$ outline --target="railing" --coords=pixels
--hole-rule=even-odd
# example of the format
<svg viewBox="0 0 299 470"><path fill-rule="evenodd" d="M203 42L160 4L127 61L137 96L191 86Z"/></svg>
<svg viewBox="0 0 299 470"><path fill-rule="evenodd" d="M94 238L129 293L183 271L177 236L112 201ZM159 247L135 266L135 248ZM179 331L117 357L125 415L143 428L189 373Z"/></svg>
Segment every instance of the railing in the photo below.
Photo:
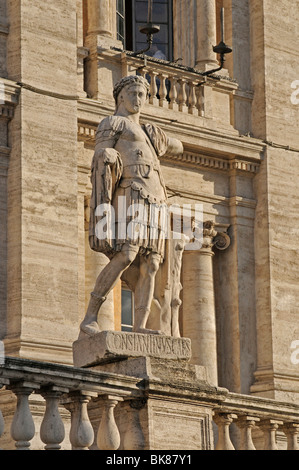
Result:
<svg viewBox="0 0 299 470"><path fill-rule="evenodd" d="M144 59L135 56L127 52L121 52L122 70L122 75L138 74L148 79L150 86L150 92L149 103L158 107L198 116L205 116L205 104L204 89L202 85L216 87L230 92L237 88L236 82L227 78L223 81L223 77L205 77L199 72L189 67L180 66L169 62L144 56Z"/></svg>
<svg viewBox="0 0 299 470"><path fill-rule="evenodd" d="M218 428L218 439L215 448L217 450L286 450L299 450L298 440L299 430L299 407L291 404L270 399L252 396L229 393L225 400L219 408L215 409L214 420Z"/></svg>
<svg viewBox="0 0 299 470"><path fill-rule="evenodd" d="M50 450L59 450L65 438L65 425L61 416L61 406L65 407L71 414L69 438L72 450L88 450L96 442L98 449L107 450L117 450L120 444L120 435L114 419L114 409L117 404L125 399L136 399L140 394L137 385L137 379L108 373L96 372L54 364L42 363L22 359L6 358L5 365L0 366L0 387L13 392L16 397L17 403L10 429L10 434L15 444L16 449L21 450L29 449L36 432L36 428L29 404L29 397L39 394L45 399L45 409L39 432L45 449ZM89 419L87 406L92 399L99 399L103 409L102 418L96 433ZM0 410L0 438L5 430L5 421ZM127 433L132 432L128 426Z"/></svg>
<svg viewBox="0 0 299 470"><path fill-rule="evenodd" d="M6 358L4 365L0 366L0 388L4 387L15 395L17 403L10 429L10 435L15 443L15 448L21 450L29 449L36 432L36 427L30 407L30 396L39 395L45 400L44 412L39 431L40 438L46 450L60 450L66 435L65 424L61 414L61 407L69 411L71 417L70 422L69 440L73 450L87 450L91 448L114 451L119 449L122 440L122 450L138 450L146 448L138 415L139 409L138 403L144 402L146 395L146 383L138 378L53 364L43 363L22 359ZM282 446L290 450L298 450L299 418L299 406L268 399L230 393L224 389L218 389L223 391L221 404L215 399L213 417L218 429L215 450L249 450L262 449L273 450L281 447L277 442L277 436L284 441ZM114 416L115 409L125 400L131 400L130 417L125 427L125 436L121 435ZM88 405L93 401L97 404L94 409L101 409L101 420L96 430L90 420ZM0 438L4 432L6 424L0 410ZM237 445L232 443L232 425ZM198 393L199 401L202 392L199 386ZM194 404L194 393L191 400Z"/></svg>

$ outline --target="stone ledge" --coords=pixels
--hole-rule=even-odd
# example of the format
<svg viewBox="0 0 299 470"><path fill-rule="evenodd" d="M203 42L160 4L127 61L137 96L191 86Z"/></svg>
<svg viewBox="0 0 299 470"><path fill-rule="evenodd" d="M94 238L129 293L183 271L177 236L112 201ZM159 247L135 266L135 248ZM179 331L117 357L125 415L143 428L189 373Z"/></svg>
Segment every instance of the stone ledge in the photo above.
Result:
<svg viewBox="0 0 299 470"><path fill-rule="evenodd" d="M85 338L79 339L73 343L73 358L75 367L88 367L126 359L130 357L153 357L162 359L190 361L191 357L191 340L187 338L175 338L167 336L125 332L107 331L103 331L91 337L86 336Z"/></svg>

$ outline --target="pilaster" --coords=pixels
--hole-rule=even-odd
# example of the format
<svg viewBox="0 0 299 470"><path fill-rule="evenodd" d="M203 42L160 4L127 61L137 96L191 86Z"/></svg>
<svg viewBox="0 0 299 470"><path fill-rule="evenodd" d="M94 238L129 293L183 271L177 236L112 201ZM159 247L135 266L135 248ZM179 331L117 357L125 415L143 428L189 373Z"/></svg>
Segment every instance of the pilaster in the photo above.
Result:
<svg viewBox="0 0 299 470"><path fill-rule="evenodd" d="M100 99L110 95L114 85L115 74L120 74L120 67L116 66L113 60L113 52L109 61L110 48L113 47L123 48L122 43L116 39L116 3L112 0L88 0L87 11L87 19L88 23L86 36L84 40L84 46L88 49L89 53L85 60L86 64L86 73L85 88L89 98ZM101 67L99 61L103 60L99 54L103 51L107 51L105 58L105 66Z"/></svg>
<svg viewBox="0 0 299 470"><path fill-rule="evenodd" d="M213 48L216 44L216 4L215 0L196 0L197 40L197 54L195 67L202 72L213 69L219 65L216 59L216 55L213 51Z"/></svg>
<svg viewBox="0 0 299 470"><path fill-rule="evenodd" d="M229 237L225 234L217 232L214 222L208 221L203 223L203 235L201 247L197 250L185 250L183 262L183 335L191 339L192 351L191 363L205 366L207 369L208 378L213 385L218 385L217 354L217 338L214 287L213 264L212 260L214 255L213 248L215 246L223 250L229 245Z"/></svg>
<svg viewBox="0 0 299 470"><path fill-rule="evenodd" d="M10 160L8 171L7 190L8 196L7 247L7 313L5 322L1 327L1 334L4 338L6 355L58 361L67 363L71 361L70 348L71 342L77 333L78 317L78 220L77 193L77 53L76 30L76 3L71 0L44 2L22 2L12 0L8 3L8 16L10 27L7 50L9 66L8 75L19 84L7 80L7 94L11 93L14 87L19 90L19 101L9 127L8 141L11 145ZM61 61L62 43L64 55Z"/></svg>
<svg viewBox="0 0 299 470"><path fill-rule="evenodd" d="M10 147L8 127L11 120L13 119L15 108L18 102L19 94L19 86L6 79L1 79L0 82L0 228L1 226L0 235L0 338L3 339L7 330L7 277L8 273L7 266L7 239L8 195L8 172L11 148Z"/></svg>

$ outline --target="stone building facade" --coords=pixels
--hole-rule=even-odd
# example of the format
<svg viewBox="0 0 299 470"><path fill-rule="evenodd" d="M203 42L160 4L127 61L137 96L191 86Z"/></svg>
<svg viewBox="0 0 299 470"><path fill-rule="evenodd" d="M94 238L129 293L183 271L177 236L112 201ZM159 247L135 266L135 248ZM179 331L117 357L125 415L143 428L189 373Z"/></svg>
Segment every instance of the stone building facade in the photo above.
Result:
<svg viewBox="0 0 299 470"><path fill-rule="evenodd" d="M163 56L135 54L146 41L138 33L138 24L146 21L147 2L104 0L0 0L0 338L3 342L6 356L71 366L73 362L72 349L97 274L107 262L105 257L90 250L88 242L88 208L91 191L90 168L95 142L95 133L100 120L114 112L113 86L123 76L138 73L150 79L151 95L142 117L143 122L157 123L167 134L183 141L184 154L176 159L166 155L161 161L170 201L179 205L203 205L204 245L196 251L184 251L180 317L181 335L192 340L192 364L205 366L211 383L237 394L274 400L287 406L299 405L299 261L298 254L299 218L298 214L299 88L298 52L294 46L298 37L299 9L292 0L180 0L153 2L153 21L162 24L154 42L163 52ZM122 330L122 299L128 292L126 286L118 285L109 297L107 309L115 313L113 324L102 315L100 329ZM222 71L204 74L218 67L219 59L211 48L221 40L220 8L224 8L225 41L234 51L227 55ZM7 395L3 392L3 403L8 403Z"/></svg>

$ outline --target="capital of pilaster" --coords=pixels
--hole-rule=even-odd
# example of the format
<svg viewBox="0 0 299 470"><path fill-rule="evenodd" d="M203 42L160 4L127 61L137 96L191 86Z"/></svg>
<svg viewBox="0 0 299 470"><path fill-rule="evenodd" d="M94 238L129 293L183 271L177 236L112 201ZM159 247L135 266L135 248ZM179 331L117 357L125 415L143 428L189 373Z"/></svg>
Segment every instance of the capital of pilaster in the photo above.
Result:
<svg viewBox="0 0 299 470"><path fill-rule="evenodd" d="M212 250L214 246L219 250L225 250L230 244L230 238L228 234L224 232L217 231L215 222L211 221L205 221L203 224L202 247L202 249L208 249Z"/></svg>
<svg viewBox="0 0 299 470"><path fill-rule="evenodd" d="M212 221L207 221L203 223L203 233L202 244L202 248L208 248L212 249L212 248L214 244L214 239L217 235L217 231L215 229L215 223Z"/></svg>

